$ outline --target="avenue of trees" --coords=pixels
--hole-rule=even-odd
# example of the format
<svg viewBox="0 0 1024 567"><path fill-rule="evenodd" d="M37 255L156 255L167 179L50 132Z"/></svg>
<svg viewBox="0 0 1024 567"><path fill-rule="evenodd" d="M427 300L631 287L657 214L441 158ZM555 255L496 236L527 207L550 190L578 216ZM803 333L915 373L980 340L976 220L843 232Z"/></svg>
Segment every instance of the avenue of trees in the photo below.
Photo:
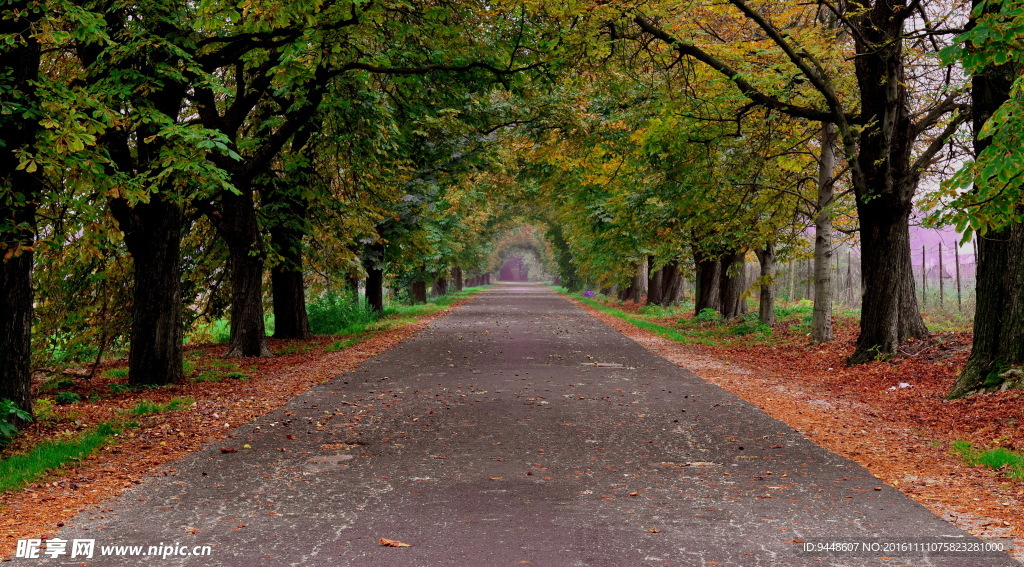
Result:
<svg viewBox="0 0 1024 567"><path fill-rule="evenodd" d="M856 234L862 253L862 317L851 365L895 352L901 340L926 335L911 270L909 226L917 210L978 240L979 260L974 350L952 396L998 387L1009 368L1024 364L1024 153L1020 78L1024 1L830 0L798 4L759 1L581 2L245 1L7 0L0 9L0 92L0 396L31 412L31 375L48 353L90 344L100 357L112 345L128 346L130 383L159 385L181 381L185 331L222 314L231 322L227 357L272 356L264 320L272 312L276 338L309 338L306 304L314 295L363 289L370 309L382 310L385 288L422 300L427 286L442 291L494 270L499 251L522 249L548 259L564 286L617 285L623 298L671 304L688 284L696 287L696 307L736 318L746 309L746 282L738 270L750 252L759 260L760 319L772 324L777 263L794 258L813 233L816 295L812 340L831 340L830 271L834 234Z"/></svg>

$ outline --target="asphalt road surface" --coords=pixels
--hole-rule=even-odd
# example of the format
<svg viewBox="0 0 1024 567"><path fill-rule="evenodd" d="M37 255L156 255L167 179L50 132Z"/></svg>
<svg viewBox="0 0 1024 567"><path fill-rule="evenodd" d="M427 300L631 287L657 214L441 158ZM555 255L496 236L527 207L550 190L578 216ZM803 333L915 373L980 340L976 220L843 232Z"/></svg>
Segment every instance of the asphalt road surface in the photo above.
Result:
<svg viewBox="0 0 1024 567"><path fill-rule="evenodd" d="M1008 555L973 556L956 550L977 548L982 543L881 482L857 464L824 450L747 403L651 353L544 288L524 283L498 285L397 347L291 401L287 406L236 431L236 436L182 460L99 510L83 514L59 534L70 543L60 563L95 565L210 565L439 566L872 565L1017 565ZM69 558L74 540L94 540L93 558ZM58 562L43 558L15 560L20 564ZM380 538L412 546L384 547ZM159 560L135 552L167 555Z"/></svg>

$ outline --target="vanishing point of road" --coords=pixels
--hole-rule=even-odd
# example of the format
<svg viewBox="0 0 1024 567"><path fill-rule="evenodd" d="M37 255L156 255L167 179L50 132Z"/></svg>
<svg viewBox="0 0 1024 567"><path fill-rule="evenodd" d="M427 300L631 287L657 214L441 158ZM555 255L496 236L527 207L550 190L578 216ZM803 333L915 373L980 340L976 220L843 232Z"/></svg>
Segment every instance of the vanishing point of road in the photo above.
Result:
<svg viewBox="0 0 1024 567"><path fill-rule="evenodd" d="M288 405L234 432L234 436L177 462L98 511L85 513L58 534L62 539L96 539L96 555L92 560L66 559L66 564L135 565L154 557L100 556L100 546L211 546L210 556L156 559L160 565L302 565L408 567L736 565L1016 565L1008 555L940 556L912 550L923 546L970 547L980 542L881 482L862 467L821 448L749 404L648 351L545 288L527 284L499 284L400 345L292 400ZM880 550L870 553L800 551L824 541ZM411 545L387 548L380 538Z"/></svg>

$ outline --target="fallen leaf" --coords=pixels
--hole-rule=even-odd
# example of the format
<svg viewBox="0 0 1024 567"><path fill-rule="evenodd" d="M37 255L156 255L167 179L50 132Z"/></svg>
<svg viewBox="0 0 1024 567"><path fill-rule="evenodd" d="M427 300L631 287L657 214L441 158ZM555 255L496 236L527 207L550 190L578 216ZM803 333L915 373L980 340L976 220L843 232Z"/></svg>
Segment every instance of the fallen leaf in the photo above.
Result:
<svg viewBox="0 0 1024 567"><path fill-rule="evenodd" d="M222 447L220 449L221 453L236 453L238 450L234 448Z"/></svg>
<svg viewBox="0 0 1024 567"><path fill-rule="evenodd" d="M659 533L662 531L658 529L648 529L647 531L650 533Z"/></svg>
<svg viewBox="0 0 1024 567"><path fill-rule="evenodd" d="M394 540L384 538L380 538L379 542L381 546L390 547L412 547L412 545Z"/></svg>

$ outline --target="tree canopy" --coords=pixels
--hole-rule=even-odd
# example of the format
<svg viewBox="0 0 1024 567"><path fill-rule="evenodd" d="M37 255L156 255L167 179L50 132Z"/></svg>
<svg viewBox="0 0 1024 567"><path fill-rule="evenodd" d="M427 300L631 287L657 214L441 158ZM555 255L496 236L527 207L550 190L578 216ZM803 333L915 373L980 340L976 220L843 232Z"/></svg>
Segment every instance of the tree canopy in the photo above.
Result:
<svg viewBox="0 0 1024 567"><path fill-rule="evenodd" d="M851 364L895 351L900 341L927 333L917 304L908 243L909 219L920 206L967 235L1012 230L1022 222L1020 123L1023 4L1009 0L974 1L972 12L956 3L860 0L792 5L752 0L635 2L377 2L14 0L2 7L0 42L3 138L0 142L0 395L30 411L30 372L72 356L101 358L107 350L128 349L133 384L180 382L183 339L196 326L223 316L231 320L227 356L270 356L265 320L273 312L277 337L309 337L305 302L322 294L362 288L372 308L382 309L385 287L395 297L493 272L508 247L527 247L566 285L645 289L650 302L675 301L693 278L698 305L738 316L750 292L736 275L748 253L762 261L761 288L775 286L774 261L804 257L809 233L826 239L814 256L827 267L834 225L859 237L864 285L860 337ZM977 86L996 69L1007 77L980 124ZM1024 352L986 354L985 369L1023 364ZM926 196L917 189L928 179L944 183Z"/></svg>

